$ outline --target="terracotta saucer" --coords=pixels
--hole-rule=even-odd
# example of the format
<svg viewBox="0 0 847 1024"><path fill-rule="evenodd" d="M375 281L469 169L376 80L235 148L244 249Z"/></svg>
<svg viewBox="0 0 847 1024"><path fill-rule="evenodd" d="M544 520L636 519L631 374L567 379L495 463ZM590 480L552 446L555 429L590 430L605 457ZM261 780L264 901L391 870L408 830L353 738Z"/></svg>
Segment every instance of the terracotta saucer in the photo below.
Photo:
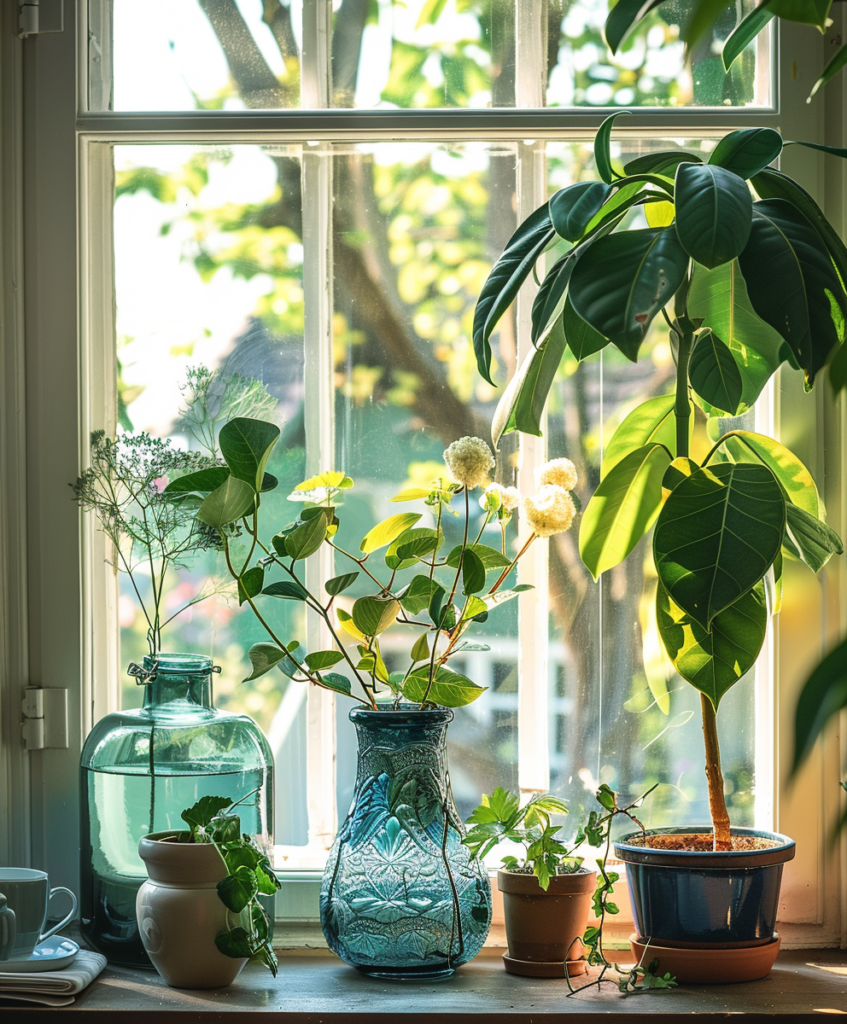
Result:
<svg viewBox="0 0 847 1024"><path fill-rule="evenodd" d="M765 977L771 970L780 948L780 938L776 932L771 942L764 945L727 949L693 949L665 947L652 942L648 946L646 942L634 933L630 937L630 947L637 962L649 963L655 956L659 960L659 970L662 974L669 972L682 984L722 984L754 981Z"/></svg>
<svg viewBox="0 0 847 1024"><path fill-rule="evenodd" d="M516 959L511 957L507 954L503 954L504 967L508 973L532 977L564 978L564 962L533 962ZM567 962L568 975L573 977L588 973L588 966L587 961L581 959Z"/></svg>

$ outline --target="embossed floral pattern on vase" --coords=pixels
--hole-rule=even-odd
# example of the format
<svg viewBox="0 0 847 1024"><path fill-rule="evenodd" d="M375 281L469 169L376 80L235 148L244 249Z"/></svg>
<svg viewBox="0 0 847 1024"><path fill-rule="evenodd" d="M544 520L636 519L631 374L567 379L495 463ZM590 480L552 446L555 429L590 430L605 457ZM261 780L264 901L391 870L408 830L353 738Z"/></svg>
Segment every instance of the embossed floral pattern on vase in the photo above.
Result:
<svg viewBox="0 0 847 1024"><path fill-rule="evenodd" d="M491 887L484 868L460 842L465 830L451 798L445 753L446 727L453 716L450 710L421 711L402 708L398 711L354 709L350 715L357 728L359 751L357 782L352 806L330 853L321 888L321 921L329 947L348 963L372 973L421 975L445 973L473 958L483 946L491 920Z"/></svg>

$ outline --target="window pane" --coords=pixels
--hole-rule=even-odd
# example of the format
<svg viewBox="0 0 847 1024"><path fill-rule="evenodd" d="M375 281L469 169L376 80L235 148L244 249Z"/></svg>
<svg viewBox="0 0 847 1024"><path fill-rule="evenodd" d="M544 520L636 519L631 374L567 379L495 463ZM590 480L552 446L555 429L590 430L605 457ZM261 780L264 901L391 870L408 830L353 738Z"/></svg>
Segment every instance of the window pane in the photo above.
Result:
<svg viewBox="0 0 847 1024"><path fill-rule="evenodd" d="M617 106L760 106L769 104L768 31L753 41L725 74L720 53L724 41L756 4L753 0L726 3L712 28L693 45L690 61L686 59L684 39L696 4L682 0L665 0L624 42L615 57L611 55L601 33L610 7L606 0L566 0L562 6L551 0L547 102L550 107ZM563 13L559 19L553 15L555 5Z"/></svg>
<svg viewBox="0 0 847 1024"><path fill-rule="evenodd" d="M302 411L304 392L302 245L300 237L300 159L282 150L272 157L255 145L226 149L210 147L116 146L115 256L120 414L121 429L174 437L177 446L199 447L180 412L186 367L199 365L261 379L279 403L275 414L284 433L267 469L281 480L279 489L263 498L267 524L289 520L292 508L285 495L303 479L305 468ZM305 689L276 671L248 684L239 682L251 673L245 651L262 636L248 608L240 610L231 589L184 611L163 632L163 650L210 654L223 671L213 678L217 706L250 714L268 733L280 771L277 776L276 842L286 844L306 843L305 744ZM189 569L172 573L164 600L165 618L226 575L220 554L208 551ZM127 576L120 574L121 663L139 662L147 651L146 624ZM268 611L273 625L291 635L302 634L302 605L278 600ZM141 689L124 677L124 707L140 705ZM137 575L143 596L149 601L149 577L142 566ZM283 189L294 201L280 203Z"/></svg>
<svg viewBox="0 0 847 1024"><path fill-rule="evenodd" d="M448 443L468 434L490 439L491 420L500 392L483 382L477 373L471 340L474 305L491 265L515 229L516 152L513 145L385 143L335 148L333 163L334 197L334 298L337 465L356 479L340 533L342 546L357 551L359 538L371 525L399 511L426 511L418 526L436 525L421 502L398 506L388 500L406 486L426 484L444 472L442 454ZM494 780L513 787L517 781L517 609L514 601L466 634L469 641L489 646L491 651L470 651L451 660L450 665L489 690L470 706L458 709L447 736L452 786L460 812L467 815ZM355 740L345 704L339 706L338 806L340 817L348 812L355 772ZM391 628L381 644L390 670L406 670L412 643L423 630ZM510 313L493 339L498 381L503 381L515 364L514 322ZM461 542L463 519L447 515L442 524L446 539L442 554ZM505 483L512 484L514 439L508 441L499 457ZM478 490L471 494L472 535L483 523ZM362 578L343 596L349 602L376 589ZM482 542L500 547L500 530L492 525ZM415 569L399 573L395 587L413 579ZM452 582L449 570L438 570L448 588Z"/></svg>
<svg viewBox="0 0 847 1024"><path fill-rule="evenodd" d="M472 3L438 2L428 0L380 0L370 5L334 3L332 57L332 106L365 109L462 108L513 107L515 103L515 0L486 0Z"/></svg>
<svg viewBox="0 0 847 1024"><path fill-rule="evenodd" d="M89 50L90 101L93 110L138 111L164 111L274 109L300 107L300 69L302 0L289 0L264 5L258 0L111 0L112 21L111 40L107 23L98 23L97 16L103 0L89 0L92 40ZM263 5L269 12L267 20L263 17ZM111 97L108 81L111 68Z"/></svg>

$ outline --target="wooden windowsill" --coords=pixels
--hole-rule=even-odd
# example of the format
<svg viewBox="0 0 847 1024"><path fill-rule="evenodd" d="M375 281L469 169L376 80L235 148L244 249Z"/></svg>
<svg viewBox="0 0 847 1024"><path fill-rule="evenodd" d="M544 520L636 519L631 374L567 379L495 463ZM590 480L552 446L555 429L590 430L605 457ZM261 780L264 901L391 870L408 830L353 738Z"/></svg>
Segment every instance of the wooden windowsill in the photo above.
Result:
<svg viewBox="0 0 847 1024"><path fill-rule="evenodd" d="M603 1014L612 1023L636 1019L670 1022L697 1014L707 1021L726 1021L726 1014L742 1014L750 1022L785 1014L807 1020L847 1013L847 952L835 950L783 951L768 979L741 985L688 986L669 992L652 992L622 998L611 984L568 998L564 981L515 977L506 973L497 954L482 955L445 981L404 983L373 980L327 955L283 955L277 979L258 966L249 966L231 987L217 991L169 989L155 973L111 967L70 1007L54 1010L0 1001L0 1008L21 1010L28 1024L38 1024L61 1011L103 1022L109 1014L118 1014L118 1024L145 1024L188 1021L202 1012L202 1024L209 1024L237 1012L251 1017L273 1012L286 1024L363 1024L400 1017L403 1024L457 1024L469 1016L489 1024L526 1024Z"/></svg>

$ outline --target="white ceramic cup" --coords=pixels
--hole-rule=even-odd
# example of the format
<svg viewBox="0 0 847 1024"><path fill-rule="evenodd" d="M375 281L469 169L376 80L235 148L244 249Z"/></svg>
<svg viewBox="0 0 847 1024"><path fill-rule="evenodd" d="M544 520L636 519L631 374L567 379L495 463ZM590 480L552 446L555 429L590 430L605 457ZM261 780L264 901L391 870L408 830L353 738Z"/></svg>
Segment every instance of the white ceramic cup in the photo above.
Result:
<svg viewBox="0 0 847 1024"><path fill-rule="evenodd" d="M0 914L0 961L29 959L37 944L53 935L74 918L77 907L77 898L68 888L60 887L50 889L47 874L38 870L22 868L0 868L0 891L5 897L7 908L5 913ZM43 930L46 923L49 903L53 896L60 893L68 894L72 902L71 909L65 918L48 930ZM8 944L2 941L3 919L9 916L9 910L14 916L14 938L11 944L11 952L6 952Z"/></svg>
<svg viewBox="0 0 847 1024"><path fill-rule="evenodd" d="M16 919L13 911L8 907L5 895L0 892L0 961L7 960L11 957L16 937Z"/></svg>

